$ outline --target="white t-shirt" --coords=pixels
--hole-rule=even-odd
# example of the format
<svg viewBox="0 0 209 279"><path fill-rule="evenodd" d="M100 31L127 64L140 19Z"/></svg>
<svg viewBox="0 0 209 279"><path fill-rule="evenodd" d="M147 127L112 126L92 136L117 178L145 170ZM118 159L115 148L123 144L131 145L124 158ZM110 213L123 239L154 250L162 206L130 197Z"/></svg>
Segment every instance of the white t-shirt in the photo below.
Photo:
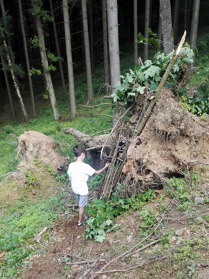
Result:
<svg viewBox="0 0 209 279"><path fill-rule="evenodd" d="M67 172L71 181L71 186L74 193L82 195L87 195L88 193L88 187L87 183L89 176L92 176L96 170L87 164L82 162L74 162L70 164Z"/></svg>

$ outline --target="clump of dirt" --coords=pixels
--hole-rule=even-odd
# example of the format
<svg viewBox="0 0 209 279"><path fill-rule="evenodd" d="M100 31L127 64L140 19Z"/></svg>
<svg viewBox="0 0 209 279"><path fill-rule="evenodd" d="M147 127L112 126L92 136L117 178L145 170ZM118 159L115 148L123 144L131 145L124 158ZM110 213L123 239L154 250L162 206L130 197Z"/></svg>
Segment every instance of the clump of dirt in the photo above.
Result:
<svg viewBox="0 0 209 279"><path fill-rule="evenodd" d="M40 132L32 131L27 131L18 138L18 155L20 156L21 160L20 166L21 165L27 165L27 164L32 162L35 158L46 164L48 164L56 171L58 167L64 164L65 160L64 158L59 155L56 151L59 145L59 143Z"/></svg>
<svg viewBox="0 0 209 279"><path fill-rule="evenodd" d="M28 131L21 135L18 139L18 155L21 161L19 163L15 172L9 173L1 183L0 192L0 202L7 201L7 202L20 199L25 195L30 196L42 195L46 197L51 194L50 193L58 190L58 184L53 174L65 170L68 163L67 159L59 155L59 154L56 150L59 145L58 143L42 133L34 131Z"/></svg>
<svg viewBox="0 0 209 279"><path fill-rule="evenodd" d="M142 188L148 185L151 186L156 186L159 182L161 177L170 176L173 174L180 174L187 169L197 168L208 164L209 152L209 134L208 123L193 115L181 107L177 98L168 90L163 90L147 123L141 135L133 139L127 151L127 162L123 168L123 172L126 176L126 183L130 185L134 183L135 186Z"/></svg>

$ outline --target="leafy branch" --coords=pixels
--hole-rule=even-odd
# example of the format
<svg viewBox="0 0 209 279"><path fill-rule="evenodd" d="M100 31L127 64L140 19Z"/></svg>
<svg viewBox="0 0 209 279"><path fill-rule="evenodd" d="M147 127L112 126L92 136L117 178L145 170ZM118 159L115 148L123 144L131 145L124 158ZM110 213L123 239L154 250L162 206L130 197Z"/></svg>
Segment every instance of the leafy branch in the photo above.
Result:
<svg viewBox="0 0 209 279"><path fill-rule="evenodd" d="M165 73L167 68L173 57L173 52L167 55L158 51L152 60L146 60L143 65L137 65L134 69L130 69L129 72L121 76L121 83L116 84L114 93L112 95L114 102L122 102L126 104L132 102L135 98L137 94L144 94L147 92L151 92L155 91L160 83L162 77ZM168 76L165 86L166 88L170 88L176 85L178 78L180 77L184 70L185 65L192 63L194 54L192 49L186 44L182 48Z"/></svg>

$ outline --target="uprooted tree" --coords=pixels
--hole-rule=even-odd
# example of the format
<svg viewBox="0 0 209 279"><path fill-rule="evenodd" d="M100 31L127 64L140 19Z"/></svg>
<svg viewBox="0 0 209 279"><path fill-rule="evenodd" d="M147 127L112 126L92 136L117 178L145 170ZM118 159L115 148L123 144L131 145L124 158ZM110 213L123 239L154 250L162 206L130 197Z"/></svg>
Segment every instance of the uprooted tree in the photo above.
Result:
<svg viewBox="0 0 209 279"><path fill-rule="evenodd" d="M91 137L81 133L73 129L64 129L63 131L74 135L87 146L87 150L99 152L101 160L106 159L111 160L111 165L108 169L103 179L102 187L99 196L107 200L115 190L117 184L123 196L128 196L141 191L148 187L159 188L162 184L164 178L177 175L183 175L186 170L206 164L209 156L209 135L207 125L201 121L198 117L193 115L180 106L179 101L175 94L175 89L180 87L187 82L189 64L192 60L193 53L191 49L187 46L182 47L185 39L185 33L175 52L167 56L157 53L152 61L146 61L134 71L132 70L124 77L112 96L115 102L123 102L128 108L118 120L110 134ZM127 122L123 119L128 115L130 120ZM171 85L173 90L168 89Z"/></svg>

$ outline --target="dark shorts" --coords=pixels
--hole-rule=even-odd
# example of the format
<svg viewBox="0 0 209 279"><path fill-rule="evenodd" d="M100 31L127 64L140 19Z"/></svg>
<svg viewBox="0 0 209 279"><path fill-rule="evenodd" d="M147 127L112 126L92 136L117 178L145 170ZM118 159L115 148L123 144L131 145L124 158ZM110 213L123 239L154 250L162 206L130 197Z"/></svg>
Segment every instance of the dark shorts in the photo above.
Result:
<svg viewBox="0 0 209 279"><path fill-rule="evenodd" d="M75 194L76 196L76 198L79 204L79 207L85 207L88 203L88 195L83 195Z"/></svg>

